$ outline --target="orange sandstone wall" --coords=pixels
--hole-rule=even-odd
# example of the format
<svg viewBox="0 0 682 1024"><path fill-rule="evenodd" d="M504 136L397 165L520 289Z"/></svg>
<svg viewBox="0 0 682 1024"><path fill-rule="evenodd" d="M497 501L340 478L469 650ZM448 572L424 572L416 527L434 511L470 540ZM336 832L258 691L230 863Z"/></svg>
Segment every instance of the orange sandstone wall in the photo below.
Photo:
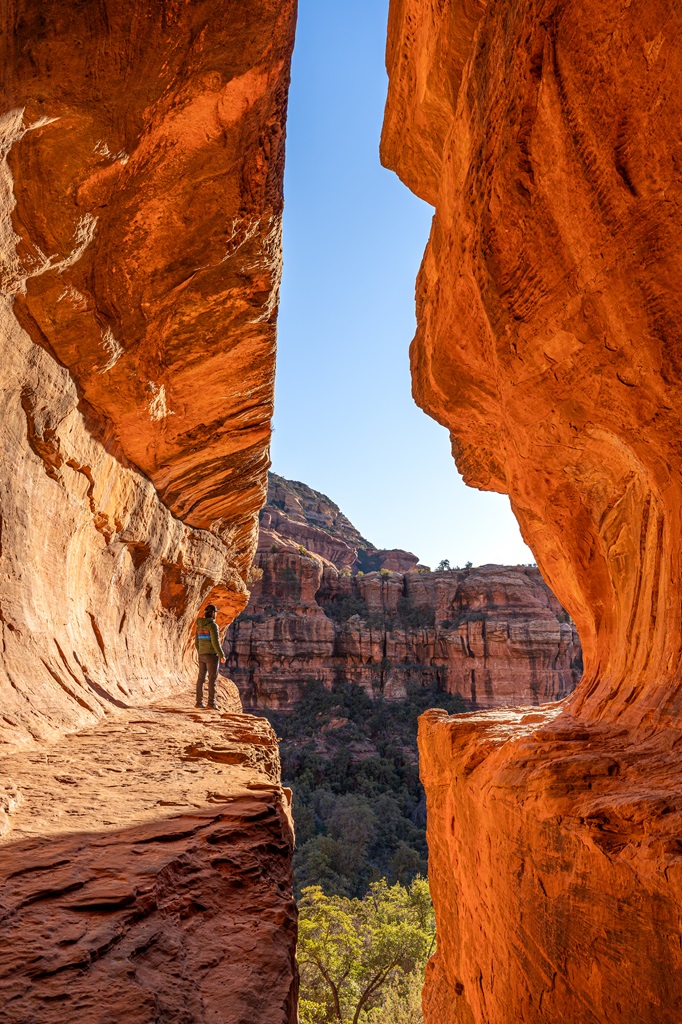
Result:
<svg viewBox="0 0 682 1024"><path fill-rule="evenodd" d="M0 1017L9 1024L31 1021L149 1024L153 1021L291 1024L297 1019L296 910L293 897L291 795L282 789L276 737L266 722L243 714L236 687L222 681L218 710L195 711L190 625L210 593L228 623L247 603L246 577L256 548L258 509L264 503L272 405L286 102L296 0L106 0L96 3L6 1L0 13L0 395L0 630Z"/></svg>
<svg viewBox="0 0 682 1024"><path fill-rule="evenodd" d="M225 623L245 606L248 595L244 580L255 549L258 508L264 503L274 376L275 322L279 280L285 109L295 17L295 0L201 0L195 3L104 2L98 5L8 0L1 15L0 204L0 385L3 413L0 429L0 622L2 638L0 742L5 748L94 722L106 709L178 689L188 670L186 639L190 621L209 592L222 605Z"/></svg>
<svg viewBox="0 0 682 1024"><path fill-rule="evenodd" d="M500 712L447 720L432 712L421 722L420 747L429 807L430 873L438 917L439 947L426 978L425 1009L428 1022L672 1022L682 1015L679 930L682 889L680 870L680 525L682 340L680 336L682 92L682 13L673 2L518 0L391 0L387 57L390 85L381 155L436 210L417 288L418 328L411 352L414 394L419 404L451 431L454 457L468 484L507 493L546 580L579 626L586 672L575 694L549 712Z"/></svg>
<svg viewBox="0 0 682 1024"><path fill-rule="evenodd" d="M389 699L407 699L412 687L435 685L448 693L456 693L476 707L505 706L516 702L544 703L572 692L582 672L578 633L534 566L493 566L430 572L414 555L401 549L376 549L326 496L302 484L269 474L268 502L261 512L257 558L250 580L250 602L225 633L226 673L237 685L246 707L291 709L302 694L305 681L319 680L329 689L337 679L362 685L372 697L380 694Z"/></svg>

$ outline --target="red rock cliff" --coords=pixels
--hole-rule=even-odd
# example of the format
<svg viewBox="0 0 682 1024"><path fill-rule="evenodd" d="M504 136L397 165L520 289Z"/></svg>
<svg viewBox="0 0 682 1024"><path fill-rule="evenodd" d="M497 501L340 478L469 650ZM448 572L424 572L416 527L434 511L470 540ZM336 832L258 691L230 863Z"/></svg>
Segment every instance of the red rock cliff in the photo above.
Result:
<svg viewBox="0 0 682 1024"><path fill-rule="evenodd" d="M392 0L387 51L390 84L381 154L410 187L437 208L417 287L418 329L411 353L416 400L451 431L456 462L470 485L506 492L544 575L579 627L586 669L580 687L561 707L537 716L511 713L447 720L433 713L422 721L420 744L429 808L430 870L439 928L438 952L427 977L425 1005L428 1022L678 1022L682 998L679 922L682 899L680 852L680 488L680 198L682 15L676 4L536 0L444 0Z"/></svg>
<svg viewBox="0 0 682 1024"><path fill-rule="evenodd" d="M221 713L194 711L191 620L210 594L220 607L224 625L247 604L246 578L256 546L258 510L264 501L272 405L286 102L296 0L220 0L80 3L7 1L0 15L0 61L3 105L0 111L0 380L3 414L0 430L0 702L0 878L0 1017L13 1024L35 1021L149 1024L153 1021L291 1024L297 1017L291 822L274 733L264 721L244 716L234 686L221 685Z"/></svg>
<svg viewBox="0 0 682 1024"><path fill-rule="evenodd" d="M486 566L455 571L390 571L395 564L414 570L418 559L406 552L375 549L323 494L271 475L268 503L261 515L260 539L249 605L228 629L226 648L229 652L226 672L237 683L246 707L290 708L302 694L302 683L315 678L330 688L336 679L360 684L372 695L380 693L389 698L406 698L411 687L431 685L460 695L474 706L489 707L525 701L536 704L566 696L580 677L580 645L575 628L534 567ZM360 565L382 566L379 571L351 574Z"/></svg>
<svg viewBox="0 0 682 1024"><path fill-rule="evenodd" d="M257 512L264 500L273 387L275 315L279 282L284 124L295 2L207 0L197 3L107 2L99 6L11 1L4 5L0 46L3 107L0 123L0 264L3 291L0 380L3 397L0 560L2 644L0 741L11 745L95 720L107 706L177 687L187 668L185 645L188 627L201 601L212 591L228 620L246 604L245 576L255 549Z"/></svg>

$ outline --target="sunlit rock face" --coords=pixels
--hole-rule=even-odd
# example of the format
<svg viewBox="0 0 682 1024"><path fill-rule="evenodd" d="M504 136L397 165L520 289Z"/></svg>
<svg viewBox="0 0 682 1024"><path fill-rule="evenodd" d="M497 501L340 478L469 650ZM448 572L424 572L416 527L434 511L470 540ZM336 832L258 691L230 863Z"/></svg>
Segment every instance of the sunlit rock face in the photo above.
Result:
<svg viewBox="0 0 682 1024"><path fill-rule="evenodd" d="M421 722L422 769L429 799L430 867L440 938L425 990L426 1016L432 1022L672 1022L679 1019L682 1002L679 941L680 717L680 282L681 13L675 4L515 2L392 0L387 53L390 82L382 154L408 185L437 208L417 288L418 330L412 349L413 390L420 405L451 430L455 461L470 485L507 493L544 576L579 627L586 673L573 697L538 719L514 713L448 720L432 714Z"/></svg>
<svg viewBox="0 0 682 1024"><path fill-rule="evenodd" d="M211 594L228 622L247 602L244 579L255 549L257 511L264 501L273 388L275 323L279 279L285 108L295 17L294 2L215 0L189 4L124 2L74 6L51 0L38 5L12 0L5 7L0 53L3 105L0 117L0 270L4 295L0 321L2 403L0 497L2 536L0 555L2 645L0 741L9 746L91 722L109 708L178 687L188 668L188 626L202 601Z"/></svg>
<svg viewBox="0 0 682 1024"><path fill-rule="evenodd" d="M228 653L226 672L236 682L246 707L291 709L302 695L304 683L315 679L330 689L337 680L359 684L372 696L406 700L414 688L431 686L460 696L473 707L491 707L523 702L538 704L564 697L573 690L581 672L580 644L575 627L534 566L488 566L439 572L416 571L417 558L407 552L375 549L325 495L271 474L267 505L262 512L259 543L248 607L228 628L225 647ZM360 564L381 566L380 571L356 572Z"/></svg>

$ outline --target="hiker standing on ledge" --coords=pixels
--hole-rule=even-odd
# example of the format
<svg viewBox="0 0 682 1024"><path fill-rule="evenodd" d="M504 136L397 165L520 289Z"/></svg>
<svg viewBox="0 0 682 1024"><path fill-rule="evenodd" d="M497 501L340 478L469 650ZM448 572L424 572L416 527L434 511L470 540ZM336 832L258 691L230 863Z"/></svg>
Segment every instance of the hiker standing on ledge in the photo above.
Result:
<svg viewBox="0 0 682 1024"><path fill-rule="evenodd" d="M210 604L205 607L204 617L199 617L196 622L196 631L195 644L199 661L199 666L196 690L196 707L201 708L205 707L203 700L203 688L205 677L208 673L208 707L217 710L216 697L216 682L220 660L225 660L226 656L221 644L217 624L215 620L217 609L215 605Z"/></svg>

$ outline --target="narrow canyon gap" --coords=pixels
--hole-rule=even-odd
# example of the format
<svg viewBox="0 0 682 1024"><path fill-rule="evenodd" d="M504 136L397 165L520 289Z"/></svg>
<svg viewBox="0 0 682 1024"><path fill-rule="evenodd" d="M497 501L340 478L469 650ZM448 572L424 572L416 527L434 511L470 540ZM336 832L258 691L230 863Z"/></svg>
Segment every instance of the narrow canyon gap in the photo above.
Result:
<svg viewBox="0 0 682 1024"><path fill-rule="evenodd" d="M545 578L578 625L584 653L585 674L575 693L553 709L497 711L462 718L427 712L420 725L421 770L427 792L431 885L438 921L438 949L427 970L424 1001L427 1024L556 1024L676 1024L682 1016L681 944L682 855L680 514L682 341L680 334L682 99L682 12L671 2L516 0L391 0L387 54L390 81L381 159L437 210L417 285L418 330L410 352L416 401L451 431L454 457L468 484L507 494Z"/></svg>
<svg viewBox="0 0 682 1024"><path fill-rule="evenodd" d="M274 733L264 721L244 715L234 686L222 684L222 714L202 718L193 709L192 621L209 596L218 606L225 626L247 603L246 576L256 548L258 511L265 498L273 393L276 318L280 272L285 118L296 0L131 0L78 4L5 0L0 16L0 223L1 331L0 626L2 633L0 741L0 873L3 879L0 996L3 1021L173 1021L287 1024L296 1019L295 920L291 872L292 828Z"/></svg>

